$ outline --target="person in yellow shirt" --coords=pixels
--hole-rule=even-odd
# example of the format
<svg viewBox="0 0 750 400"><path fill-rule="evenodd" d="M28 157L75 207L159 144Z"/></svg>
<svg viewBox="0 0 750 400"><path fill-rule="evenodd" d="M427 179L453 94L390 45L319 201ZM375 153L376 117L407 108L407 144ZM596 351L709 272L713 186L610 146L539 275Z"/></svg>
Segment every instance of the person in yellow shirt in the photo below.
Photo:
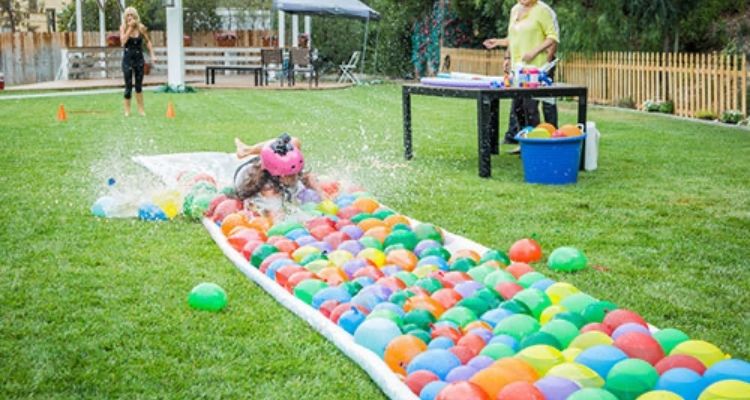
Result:
<svg viewBox="0 0 750 400"><path fill-rule="evenodd" d="M521 65L541 67L547 62L551 50L553 54L559 42L559 28L555 13L546 3L536 0L518 0L517 4L512 8L507 38L499 39L495 38L487 39L484 43L485 47L489 49L500 46L507 47L504 60L504 68L507 73L511 66ZM512 116L516 120L518 128L511 126L505 136L505 143L515 143L514 135L521 127L538 125L540 121L537 101L527 96L519 96L513 100L511 111Z"/></svg>

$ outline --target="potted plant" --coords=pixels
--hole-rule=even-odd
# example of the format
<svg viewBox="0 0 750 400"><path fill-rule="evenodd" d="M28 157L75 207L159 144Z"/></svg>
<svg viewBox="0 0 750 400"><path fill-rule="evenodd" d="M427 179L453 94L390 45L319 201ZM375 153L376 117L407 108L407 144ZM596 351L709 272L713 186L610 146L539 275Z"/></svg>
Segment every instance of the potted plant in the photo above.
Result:
<svg viewBox="0 0 750 400"><path fill-rule="evenodd" d="M215 34L215 38L216 42L219 47L235 47L237 40L237 35L233 32L221 32Z"/></svg>
<svg viewBox="0 0 750 400"><path fill-rule="evenodd" d="M110 47L119 47L121 46L120 35L117 33L110 33L107 37L107 46Z"/></svg>

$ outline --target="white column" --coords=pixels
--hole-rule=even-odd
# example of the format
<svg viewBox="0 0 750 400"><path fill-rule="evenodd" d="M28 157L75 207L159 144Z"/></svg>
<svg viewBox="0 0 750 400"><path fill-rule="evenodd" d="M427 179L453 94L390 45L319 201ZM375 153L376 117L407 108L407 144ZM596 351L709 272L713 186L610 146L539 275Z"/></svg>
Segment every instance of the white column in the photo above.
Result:
<svg viewBox="0 0 750 400"><path fill-rule="evenodd" d="M82 4L82 0L76 0L76 6L75 4L76 12L76 43L77 47L83 47L83 37Z"/></svg>
<svg viewBox="0 0 750 400"><path fill-rule="evenodd" d="M292 18L292 44L291 42L292 47L298 47L299 45L298 41L299 31L299 24L298 15L293 13Z"/></svg>
<svg viewBox="0 0 750 400"><path fill-rule="evenodd" d="M99 8L99 20L100 42L100 46L102 47L107 47L106 38L105 13L104 6L107 3L103 2L102 1L103 5Z"/></svg>
<svg viewBox="0 0 750 400"><path fill-rule="evenodd" d="M310 17L309 15L304 17L304 31L308 38L308 46L311 50L312 48L311 25L311 15Z"/></svg>
<svg viewBox="0 0 750 400"><path fill-rule="evenodd" d="M278 11L278 42L279 48L284 48L285 46L285 16L283 11Z"/></svg>
<svg viewBox="0 0 750 400"><path fill-rule="evenodd" d="M97 0L97 5L99 9L99 41L101 47L107 47L106 38L105 15L104 7L106 3L102 0ZM101 64L103 65L104 69L101 73L102 77L105 78L107 77L107 68L106 53L99 53L102 58Z"/></svg>
<svg viewBox="0 0 750 400"><path fill-rule="evenodd" d="M184 73L185 69L183 39L183 15L182 0L174 0L174 7L168 7L166 11L167 23L167 52L168 74L168 86L177 86L184 85Z"/></svg>

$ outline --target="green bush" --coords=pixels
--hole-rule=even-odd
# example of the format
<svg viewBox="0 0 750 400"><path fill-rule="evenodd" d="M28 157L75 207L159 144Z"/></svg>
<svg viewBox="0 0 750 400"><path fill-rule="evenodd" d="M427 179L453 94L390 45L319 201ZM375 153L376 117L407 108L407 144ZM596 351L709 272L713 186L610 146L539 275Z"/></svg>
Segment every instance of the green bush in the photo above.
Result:
<svg viewBox="0 0 750 400"><path fill-rule="evenodd" d="M649 100L644 101L643 106L643 110L649 112L658 112L660 109L660 102L656 100L649 99Z"/></svg>
<svg viewBox="0 0 750 400"><path fill-rule="evenodd" d="M741 112L737 110L727 110L722 113L721 120L722 122L730 124L737 124L742 120L743 116Z"/></svg>
<svg viewBox="0 0 750 400"><path fill-rule="evenodd" d="M695 117L696 118L704 120L716 120L717 118L717 114L710 110L698 110L700 111L696 112Z"/></svg>
<svg viewBox="0 0 750 400"><path fill-rule="evenodd" d="M658 112L669 114L673 114L674 112L674 102L670 100L671 101L667 101L660 103Z"/></svg>

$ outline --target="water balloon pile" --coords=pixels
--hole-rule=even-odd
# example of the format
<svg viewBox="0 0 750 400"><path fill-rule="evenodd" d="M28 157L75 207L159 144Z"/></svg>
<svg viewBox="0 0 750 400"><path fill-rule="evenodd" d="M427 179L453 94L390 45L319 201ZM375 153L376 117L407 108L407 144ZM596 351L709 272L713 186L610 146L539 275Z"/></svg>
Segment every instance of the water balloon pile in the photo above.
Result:
<svg viewBox="0 0 750 400"><path fill-rule="evenodd" d="M545 267L557 272L574 272L587 268L588 258L575 247L559 247L545 256L542 246L534 239L520 239L506 250L493 249L480 253L446 243L446 235L439 227L426 223L418 223L385 207L362 190L345 190L336 182L323 182L325 198L312 190L301 193L297 199L307 219L275 221L243 208L243 203L231 197L231 188L220 189L215 179L208 174L184 173L177 177L177 188L159 192L140 204L138 215L143 220L165 220L180 214L192 219L209 218L217 224L231 246L261 272L352 336L353 341L377 355L420 399L549 399L553 400L632 399L750 399L750 363L730 357L714 345L675 329L653 330L640 314L587 294L571 284L553 280L537 269ZM188 304L198 310L219 311L227 307L226 293L215 284L199 284L188 296ZM117 205L115 199L103 197L91 209L95 215L104 216Z"/></svg>
<svg viewBox="0 0 750 400"><path fill-rule="evenodd" d="M381 205L365 192L344 193L336 187L328 191L329 200L311 193L301 195L302 206L312 217L304 221L274 221L245 210L234 200L215 194L204 214L219 225L231 246L270 279L353 336L355 342L376 354L420 399L698 399L705 400L750 398L750 363L731 358L718 347L675 329L654 330L637 312L621 308L614 303L588 295L569 283L557 282L538 271L535 265L544 263L543 249L534 239L521 239L506 251L495 249L480 254L472 250L448 248L442 229L428 223L417 223ZM583 252L570 246L552 250L546 264L552 270L567 272L584 270L589 262Z"/></svg>
<svg viewBox="0 0 750 400"><path fill-rule="evenodd" d="M201 219L212 203L220 195L226 196L234 192L232 187L220 187L214 177L205 173L189 171L182 171L177 177L173 185L152 190L128 194L128 196L116 195L104 195L97 199L91 207L91 211L94 216L103 218L134 217L146 221L164 221L171 220L180 215L193 219ZM110 187L115 186L116 182L115 178L109 178L106 183Z"/></svg>

